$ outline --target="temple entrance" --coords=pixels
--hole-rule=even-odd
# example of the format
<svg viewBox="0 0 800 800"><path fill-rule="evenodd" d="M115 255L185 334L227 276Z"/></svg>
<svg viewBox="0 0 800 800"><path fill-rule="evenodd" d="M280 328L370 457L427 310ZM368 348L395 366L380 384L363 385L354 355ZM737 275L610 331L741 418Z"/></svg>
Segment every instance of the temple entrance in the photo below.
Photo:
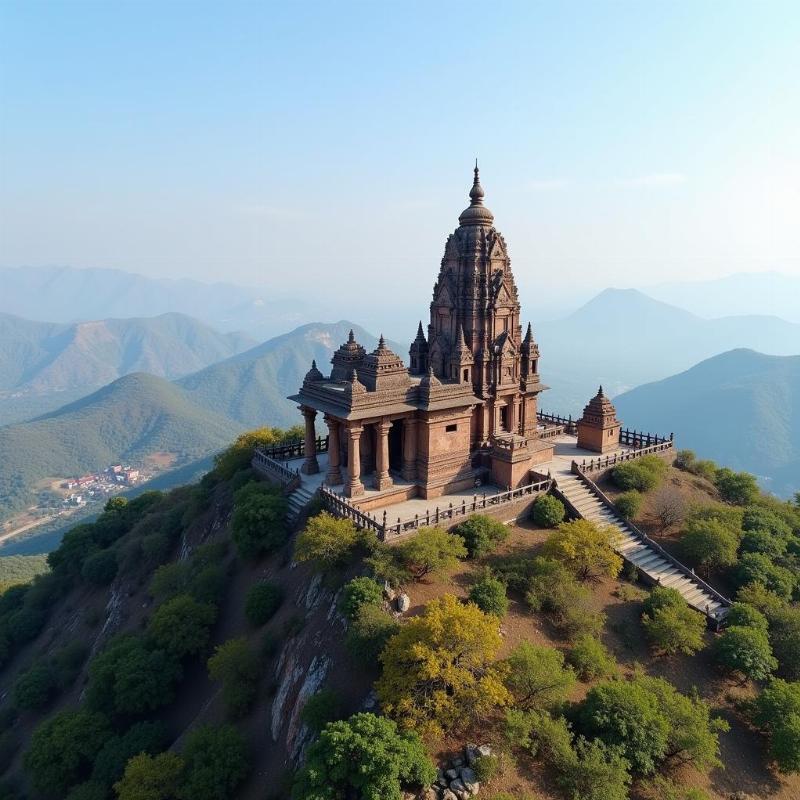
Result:
<svg viewBox="0 0 800 800"><path fill-rule="evenodd" d="M510 405L506 405L500 408L500 423L502 431L506 432L510 432L512 428L511 417L512 408Z"/></svg>
<svg viewBox="0 0 800 800"><path fill-rule="evenodd" d="M395 420L390 428L388 438L389 460L389 467L390 471L400 472L402 468L403 446L403 420Z"/></svg>

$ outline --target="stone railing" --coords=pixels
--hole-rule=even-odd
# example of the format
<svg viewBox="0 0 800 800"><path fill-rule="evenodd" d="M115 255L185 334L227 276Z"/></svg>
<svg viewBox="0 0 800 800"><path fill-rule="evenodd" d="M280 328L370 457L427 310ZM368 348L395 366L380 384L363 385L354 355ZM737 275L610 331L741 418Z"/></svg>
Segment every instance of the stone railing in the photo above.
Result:
<svg viewBox="0 0 800 800"><path fill-rule="evenodd" d="M583 459L580 465L580 469L585 473L595 472L612 468L618 464L640 458L645 455L656 454L674 449L674 440L671 438L661 440L648 446L640 447L638 449L615 453L604 457L600 456L596 458L588 459Z"/></svg>
<svg viewBox="0 0 800 800"><path fill-rule="evenodd" d="M290 467L267 454L264 450L256 449L251 463L253 468L270 480L279 484L285 493L289 493L295 490L301 483L300 471Z"/></svg>
<svg viewBox="0 0 800 800"><path fill-rule="evenodd" d="M256 452L259 452L266 456L278 461L287 461L303 457L305 454L305 443L303 439L298 439L279 444L257 448ZM328 436L316 438L316 453L328 452Z"/></svg>
<svg viewBox="0 0 800 800"><path fill-rule="evenodd" d="M545 440L558 437L566 432L565 425L549 424L542 430L538 431L538 438L541 440Z"/></svg>
<svg viewBox="0 0 800 800"><path fill-rule="evenodd" d="M625 525L631 533L650 549L665 559L668 563L718 601L726 610L731 604L731 600L726 597L696 574L694 570L680 562L657 542L635 526L632 522L625 520ZM585 473L577 462L572 461L572 471L581 481L586 488L594 495L616 516L620 516L613 502ZM723 614L704 612L709 622L719 627L727 614L727 609Z"/></svg>
<svg viewBox="0 0 800 800"><path fill-rule="evenodd" d="M571 416L564 417L564 416L539 411L537 414L537 421L541 424L549 426L562 426L563 430L559 433L565 433L571 435L577 435L577 425Z"/></svg>
<svg viewBox="0 0 800 800"><path fill-rule="evenodd" d="M462 498L461 503L449 503L447 507L437 507L404 519L398 517L396 522L389 521L386 509L380 516L361 511L347 499L322 486L319 491L323 504L332 514L353 520L359 527L375 531L380 540L384 541L426 527L489 510L517 501L526 497L547 493L553 485L553 478L536 473L532 483L492 495L473 495L472 499Z"/></svg>
<svg viewBox="0 0 800 800"><path fill-rule="evenodd" d="M660 444L671 443L675 437L671 432L669 437L627 429L620 430L620 444L633 447L638 449L645 448Z"/></svg>

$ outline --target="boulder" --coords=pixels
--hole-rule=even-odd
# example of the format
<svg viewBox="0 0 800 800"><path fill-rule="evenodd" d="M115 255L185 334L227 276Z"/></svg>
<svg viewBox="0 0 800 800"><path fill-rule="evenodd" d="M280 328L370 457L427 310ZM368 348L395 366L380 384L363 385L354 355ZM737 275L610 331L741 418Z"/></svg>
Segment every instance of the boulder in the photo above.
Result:
<svg viewBox="0 0 800 800"><path fill-rule="evenodd" d="M429 788L423 789L421 793L417 795L417 800L439 800L439 794L434 787L427 787Z"/></svg>
<svg viewBox="0 0 800 800"><path fill-rule="evenodd" d="M396 597L396 604L397 610L401 613L405 613L410 607L410 597L406 593L402 593Z"/></svg>
<svg viewBox="0 0 800 800"><path fill-rule="evenodd" d="M458 795L466 791L466 787L464 783L460 778L456 778L450 782L449 789Z"/></svg>
<svg viewBox="0 0 800 800"><path fill-rule="evenodd" d="M395 599L396 595L396 591L395 590L388 581L384 581L383 588L383 593L385 598L391 602Z"/></svg>
<svg viewBox="0 0 800 800"><path fill-rule="evenodd" d="M464 763L464 759L458 756L455 756L451 761L451 763L454 768L458 768L462 766Z"/></svg>
<svg viewBox="0 0 800 800"><path fill-rule="evenodd" d="M459 771L459 778L463 781L465 785L477 783L477 778L476 774L472 768L468 767L461 767Z"/></svg>
<svg viewBox="0 0 800 800"><path fill-rule="evenodd" d="M473 766L475 762L478 758L480 754L479 754L477 746L473 744L467 744L465 747L465 755L466 761L469 766Z"/></svg>
<svg viewBox="0 0 800 800"><path fill-rule="evenodd" d="M493 753L491 746L487 745L482 745L477 748L478 754L481 757L491 756Z"/></svg>
<svg viewBox="0 0 800 800"><path fill-rule="evenodd" d="M456 794L449 789L445 789L442 795L441 800L459 800Z"/></svg>

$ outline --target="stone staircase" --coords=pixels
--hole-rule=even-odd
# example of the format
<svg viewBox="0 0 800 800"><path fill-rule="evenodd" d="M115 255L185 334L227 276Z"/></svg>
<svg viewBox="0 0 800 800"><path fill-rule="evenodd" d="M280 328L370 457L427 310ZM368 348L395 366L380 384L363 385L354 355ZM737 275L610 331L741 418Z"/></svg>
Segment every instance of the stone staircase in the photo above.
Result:
<svg viewBox="0 0 800 800"><path fill-rule="evenodd" d="M314 491L307 488L301 484L298 488L291 492L287 497L289 509L288 515L288 519L291 525L297 520L313 497Z"/></svg>
<svg viewBox="0 0 800 800"><path fill-rule="evenodd" d="M642 540L627 522L616 511L611 509L576 476L569 474L560 474L557 478L557 489L570 503L580 516L593 522L615 528L620 536L615 548L620 555L635 566L640 573L648 577L652 583L676 589L682 595L689 605L720 623L728 613L728 605L704 586L697 578L682 571L650 544Z"/></svg>

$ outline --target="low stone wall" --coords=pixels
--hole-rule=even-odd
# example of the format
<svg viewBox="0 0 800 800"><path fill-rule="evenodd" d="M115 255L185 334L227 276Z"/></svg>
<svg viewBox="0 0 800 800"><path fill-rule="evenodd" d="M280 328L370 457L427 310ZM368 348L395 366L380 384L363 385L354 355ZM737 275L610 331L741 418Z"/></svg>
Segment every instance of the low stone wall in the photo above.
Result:
<svg viewBox="0 0 800 800"><path fill-rule="evenodd" d="M609 463L608 465L598 466L592 469L585 469L581 467L585 472L595 482L603 479L615 466L630 461L634 461L645 455L652 455L660 458L671 465L675 458L676 452L674 448L671 444L663 449L646 452L635 451L627 458L618 460L614 463ZM605 457L600 456L593 461L605 462ZM591 459L585 459L587 463L591 463Z"/></svg>

